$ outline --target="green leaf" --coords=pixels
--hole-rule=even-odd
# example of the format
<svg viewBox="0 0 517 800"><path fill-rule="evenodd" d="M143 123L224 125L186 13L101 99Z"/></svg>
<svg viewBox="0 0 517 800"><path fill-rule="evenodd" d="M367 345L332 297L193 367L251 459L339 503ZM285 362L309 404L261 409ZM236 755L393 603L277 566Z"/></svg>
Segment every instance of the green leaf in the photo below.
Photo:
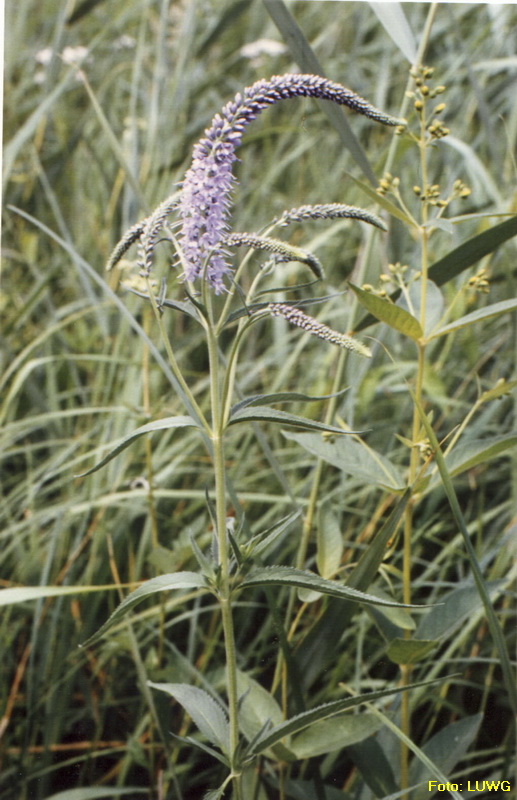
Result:
<svg viewBox="0 0 517 800"><path fill-rule="evenodd" d="M437 733L422 747L423 751L444 774L450 774L453 769L466 754L470 746L476 737L483 719L483 714L479 713L473 716L467 717L449 725ZM415 789L412 794L413 800L422 800L429 797L429 790L428 783L429 773L425 765L415 759L410 765L409 778L412 785L425 781L424 785Z"/></svg>
<svg viewBox="0 0 517 800"><path fill-rule="evenodd" d="M376 485L394 492L401 492L404 488L403 479L398 470L388 459L362 442L358 442L349 438L338 438L333 441L322 437L318 434L296 433L283 432L284 437L296 442L302 446L305 450L331 464L346 473L354 476L362 482L366 482L371 485Z"/></svg>
<svg viewBox="0 0 517 800"><path fill-rule="evenodd" d="M291 738L288 746L298 759L310 758L339 750L361 741L377 732L382 727L382 723L372 714L363 713L359 715L349 715L325 719L315 723L297 735Z"/></svg>
<svg viewBox="0 0 517 800"><path fill-rule="evenodd" d="M268 549L270 545L300 516L301 512L298 510L285 517L265 531L255 535L248 544L249 550L253 553L255 557L258 556Z"/></svg>
<svg viewBox="0 0 517 800"><path fill-rule="evenodd" d="M453 449L445 458L445 462L450 475L454 476L496 457L509 450L517 445L517 432L513 432L490 438L472 440L456 446Z"/></svg>
<svg viewBox="0 0 517 800"><path fill-rule="evenodd" d="M430 339L437 338L460 329L490 318L517 310L517 298L512 298L481 308L462 317L451 323L444 326L431 334Z"/></svg>
<svg viewBox="0 0 517 800"><path fill-rule="evenodd" d="M403 222L407 226L412 227L415 225L414 221L404 212L400 208L385 197L381 195L374 189L370 186L359 180L346 171L347 178L351 181L372 200L383 208L387 213Z"/></svg>
<svg viewBox="0 0 517 800"><path fill-rule="evenodd" d="M349 747L347 753L359 771L365 783L372 791L376 798L383 798L396 793L398 788L390 762L376 737L367 739L358 744ZM372 771L372 764L376 765Z"/></svg>
<svg viewBox="0 0 517 800"><path fill-rule="evenodd" d="M428 640L406 639L397 638L391 641L387 650L387 655L393 663L406 665L413 664L423 659L436 647L437 643L435 640Z"/></svg>
<svg viewBox="0 0 517 800"><path fill-rule="evenodd" d="M187 712L201 733L212 743L219 746L224 753L229 754L229 725L227 717L221 705L204 690L187 684L165 683L157 683L146 681L149 686L172 696Z"/></svg>
<svg viewBox="0 0 517 800"><path fill-rule="evenodd" d="M242 409L230 417L228 425L234 425L242 422L259 421L265 421L299 428L307 430L316 430L341 435L347 435L360 432L356 431L345 430L310 419L301 417L285 412L268 407L264 407L251 410Z"/></svg>
<svg viewBox="0 0 517 800"><path fill-rule="evenodd" d="M83 647L91 645L103 636L105 632L124 617L126 613L138 603L155 593L164 591L190 589L203 589L209 591L204 576L194 572L183 571L177 573L158 576L147 581L127 596L98 631L84 643Z"/></svg>
<svg viewBox="0 0 517 800"><path fill-rule="evenodd" d="M479 614L483 604L477 588L473 585L457 587L440 599L440 604L434 608L430 609L422 618L417 628L416 635L419 639L430 639L437 640L445 636L449 636L466 620ZM501 580L488 582L487 588L491 597L499 597L504 587L506 581Z"/></svg>
<svg viewBox="0 0 517 800"><path fill-rule="evenodd" d="M441 291L432 280L426 281L424 337L428 337L439 322L443 314L444 304L444 299ZM413 315L416 319L420 319L421 298L422 284L422 280L414 280L408 288L408 295L411 308L408 307L406 296L402 294L397 302L397 306L402 308Z"/></svg>
<svg viewBox="0 0 517 800"><path fill-rule="evenodd" d="M341 396L347 392L349 388L346 388L339 392L327 395L317 396L311 396L296 392L280 392L269 394L256 395L245 398L234 405L231 409L230 415L232 416L242 409L251 406L266 406L271 403L279 403L296 401L301 402L317 402L335 398Z"/></svg>
<svg viewBox="0 0 517 800"><path fill-rule="evenodd" d="M138 428L134 431L111 445L111 449L108 455L106 456L92 468L85 472L74 477L84 477L98 470L110 461L130 445L134 441L145 434L154 432L160 430L166 430L174 428L187 427L199 427L191 416L173 416L148 423Z"/></svg>
<svg viewBox="0 0 517 800"><path fill-rule="evenodd" d="M304 712L276 726L271 730L266 732L254 743L253 752L257 755L288 736L291 736L320 721L357 706L398 693L422 686L436 684L438 680L432 680L411 684L406 686L370 692L365 695L359 695L345 698L325 704Z"/></svg>
<svg viewBox="0 0 517 800"><path fill-rule="evenodd" d="M413 65L417 59L417 49L412 31L405 15L401 4L397 2L390 2L389 5L379 2L372 2L369 4L390 37L410 64Z"/></svg>
<svg viewBox="0 0 517 800"><path fill-rule="evenodd" d="M272 695L256 681L247 674L238 669L237 674L237 688L240 699L239 704L239 718L240 726L246 738L251 742L267 724L278 725L284 720L282 710Z"/></svg>
<svg viewBox="0 0 517 800"><path fill-rule="evenodd" d="M316 591L328 595L361 603L371 603L375 605L405 608L416 608L421 606L406 605L367 594L334 581L326 580L311 572L285 566L273 566L251 571L240 584L240 588L256 586L282 585Z"/></svg>
<svg viewBox="0 0 517 800"><path fill-rule="evenodd" d="M110 787L87 787L72 789L61 791L45 798L45 800L103 800L114 797L124 797L126 794L130 799L134 794L148 795L148 788L135 786L122 788Z"/></svg>
<svg viewBox="0 0 517 800"><path fill-rule="evenodd" d="M320 508L317 535L317 549L316 562L319 574L324 578L331 578L338 570L340 565L344 547L343 544L343 538L337 518L333 513L328 503L324 502Z"/></svg>
<svg viewBox="0 0 517 800"><path fill-rule="evenodd" d="M460 245L430 267L427 276L439 286L442 285L458 275L466 269L475 264L485 256L493 252L504 242L517 235L517 215L473 237Z"/></svg>
<svg viewBox="0 0 517 800"><path fill-rule="evenodd" d="M309 689L319 674L333 658L333 645L341 638L357 608L357 604L351 601L331 599L321 618L315 624L297 649L297 664L303 680L304 688ZM348 577L347 585L355 589L366 590L374 579L385 555L388 542L394 537L410 495L409 488L398 501L388 518L364 552Z"/></svg>
<svg viewBox="0 0 517 800"><path fill-rule="evenodd" d="M381 298L354 285L349 283L350 288L353 290L362 306L368 310L376 319L383 322L394 329L416 341L423 337L423 331L419 322L416 318L403 309L386 299Z"/></svg>
<svg viewBox="0 0 517 800"><path fill-rule="evenodd" d="M467 269L475 264L485 256L493 252L503 243L517 235L517 215L484 232L473 237L460 245L430 267L428 271L428 278L438 286L444 285ZM375 316L371 313L362 318L354 328L356 333L375 323ZM390 297L394 303L400 295L400 290L396 290Z"/></svg>
<svg viewBox="0 0 517 800"><path fill-rule="evenodd" d="M0 590L0 607L8 605L50 597L73 595L81 593L96 592L116 589L119 586L109 585L101 585L91 586L45 586L17 587Z"/></svg>
<svg viewBox="0 0 517 800"><path fill-rule="evenodd" d="M463 538L474 579L485 609L489 629L499 656L504 682L513 712L517 714L517 690L505 640L502 630L490 599L481 568L478 562L452 481L445 460L435 433L419 400L411 393L422 423L434 452L435 459L452 512Z"/></svg>
<svg viewBox="0 0 517 800"><path fill-rule="evenodd" d="M294 58L303 72L308 72L325 77L325 74L314 52L299 26L283 2L276 0L263 0L265 8L282 35ZM342 142L370 182L374 185L378 182L361 145L353 132L341 107L329 102L324 102L321 106L333 126L337 131Z"/></svg>

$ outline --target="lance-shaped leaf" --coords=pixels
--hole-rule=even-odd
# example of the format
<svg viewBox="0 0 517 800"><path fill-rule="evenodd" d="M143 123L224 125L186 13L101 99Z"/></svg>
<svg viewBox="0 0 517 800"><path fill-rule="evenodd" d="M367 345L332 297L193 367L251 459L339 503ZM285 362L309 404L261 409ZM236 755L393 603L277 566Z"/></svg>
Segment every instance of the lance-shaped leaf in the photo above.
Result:
<svg viewBox="0 0 517 800"><path fill-rule="evenodd" d="M277 263L285 263L296 261L307 265L318 279L323 279L323 269L319 261L312 253L279 240L268 237L242 232L244 233L234 233L227 235L224 239L225 246L235 247L244 246L256 250L269 252L273 254Z"/></svg>
<svg viewBox="0 0 517 800"><path fill-rule="evenodd" d="M229 425L252 421L265 421L308 430L314 430L341 435L349 435L358 431L346 431L342 429L313 420L301 417L285 412L268 407L257 407L259 408L242 409L231 416L229 420Z"/></svg>
<svg viewBox="0 0 517 800"><path fill-rule="evenodd" d="M51 597L56 597L86 593L97 592L116 589L119 586L109 585L101 585L69 586L29 586L8 588L0 591L0 607L8 605Z"/></svg>
<svg viewBox="0 0 517 800"><path fill-rule="evenodd" d="M189 571L183 571L176 573L162 575L147 581L127 596L98 631L82 645L88 646L98 641L108 629L121 620L130 609L143 600L156 593L164 591L190 589L198 590L203 589L208 591L206 580L202 575Z"/></svg>
<svg viewBox="0 0 517 800"><path fill-rule="evenodd" d="M353 290L362 306L368 310L376 319L385 323L392 328L411 338L412 340L417 341L423 337L423 330L418 320L408 312L388 300L381 298L354 285L349 283L350 288Z"/></svg>
<svg viewBox="0 0 517 800"><path fill-rule="evenodd" d="M258 754L272 746L287 736L292 735L319 721L333 716L339 713L366 703L408 690L422 686L434 684L442 680L441 679L419 682L406 686L370 692L368 694L345 698L322 705L298 715L284 722L265 732L259 739L255 741L252 750L253 754Z"/></svg>
<svg viewBox="0 0 517 800"><path fill-rule="evenodd" d="M485 307L477 310L466 315L449 324L448 324L433 332L429 339L437 338L460 329L505 313L514 312L517 308L517 298L512 298Z"/></svg>
<svg viewBox="0 0 517 800"><path fill-rule="evenodd" d="M74 477L83 477L96 471L105 465L130 445L134 441L143 435L157 431L183 427L199 427L194 419L189 416L173 416L148 423L138 428L126 436L113 443L109 453L99 462L95 466L83 473Z"/></svg>
<svg viewBox="0 0 517 800"><path fill-rule="evenodd" d="M173 697L187 712L201 733L212 743L220 747L224 753L229 753L229 725L227 717L221 705L204 690L187 684L167 683L155 683L148 681L150 687L166 693Z"/></svg>
<svg viewBox="0 0 517 800"><path fill-rule="evenodd" d="M268 394L260 394L244 398L233 406L230 411L232 415L244 408L251 406L264 406L274 402L276 403L291 402L317 402L341 396L348 391L348 388L343 389L345 390L327 395L316 396L312 396L297 392L280 392Z"/></svg>
<svg viewBox="0 0 517 800"><path fill-rule="evenodd" d="M475 236L463 243L433 264L429 269L428 276L438 287L451 280L476 263L485 256L493 252L502 244L517 235L517 215L510 219ZM375 315L371 313L362 318L355 327L355 331L360 332L375 322ZM396 290L390 297L391 301L396 301L400 295L400 290Z"/></svg>
<svg viewBox="0 0 517 800"><path fill-rule="evenodd" d="M362 603L369 603L374 605L404 608L415 608L423 606L406 605L365 593L334 581L327 580L311 572L287 566L273 566L251 571L240 584L240 588L276 585L282 585L316 591L331 596Z"/></svg>

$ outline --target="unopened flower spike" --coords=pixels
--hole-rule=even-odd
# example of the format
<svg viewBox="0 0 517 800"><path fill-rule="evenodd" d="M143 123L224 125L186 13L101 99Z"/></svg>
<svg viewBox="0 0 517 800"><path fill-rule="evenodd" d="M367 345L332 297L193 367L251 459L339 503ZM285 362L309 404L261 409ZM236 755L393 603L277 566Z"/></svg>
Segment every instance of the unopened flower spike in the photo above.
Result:
<svg viewBox="0 0 517 800"><path fill-rule="evenodd" d="M330 343L357 353L366 357L371 358L371 351L364 345L351 337L337 331L319 322L314 318L304 313L301 309L282 303L269 303L268 309L272 316L282 316L290 323L301 328L310 334L318 337Z"/></svg>
<svg viewBox="0 0 517 800"><path fill-rule="evenodd" d="M223 248L223 240L228 230L230 195L234 180L231 167L236 159L235 150L240 144L246 126L267 107L285 99L301 96L325 99L344 106L386 125L397 126L401 121L375 108L362 98L341 85L316 75L306 74L287 74L256 82L239 94L216 115L204 136L194 147L192 164L184 178L179 211L183 221L180 240L184 255L185 278L190 282L204 273L217 294L224 290L224 277L230 270Z"/></svg>
<svg viewBox="0 0 517 800"><path fill-rule="evenodd" d="M269 252L274 254L276 263L285 263L296 261L307 265L318 279L322 279L324 274L322 266L318 259L310 252L278 240L268 237L245 233L232 233L224 237L223 244L230 247L245 246L257 250Z"/></svg>

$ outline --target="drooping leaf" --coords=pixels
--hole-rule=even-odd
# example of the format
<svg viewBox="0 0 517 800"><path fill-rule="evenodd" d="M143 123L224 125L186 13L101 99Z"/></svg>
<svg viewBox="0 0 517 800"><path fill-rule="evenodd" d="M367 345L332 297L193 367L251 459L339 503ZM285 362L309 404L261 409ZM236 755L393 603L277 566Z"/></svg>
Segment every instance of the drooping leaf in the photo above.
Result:
<svg viewBox="0 0 517 800"><path fill-rule="evenodd" d="M84 643L82 647L91 645L104 635L106 631L123 618L125 614L139 602L158 592L175 590L192 589L196 590L201 589L208 590L205 578L198 573L186 571L158 576L147 581L127 596L98 631Z"/></svg>
<svg viewBox="0 0 517 800"><path fill-rule="evenodd" d="M324 594L361 603L372 603L373 605L388 606L403 608L409 608L422 607L401 604L392 600L388 600L370 595L334 581L326 580L311 572L286 566L273 566L260 569L253 569L242 581L239 588L276 585L281 585L310 590L320 592Z"/></svg>
<svg viewBox="0 0 517 800"><path fill-rule="evenodd" d="M487 320L493 317L512 312L517 309L517 298L511 298L482 308L468 314L448 324L433 332L430 337L431 339L439 337L479 322Z"/></svg>
<svg viewBox="0 0 517 800"><path fill-rule="evenodd" d="M114 458L134 441L143 435L157 431L183 427L199 427L191 416L173 416L148 423L138 428L126 436L111 444L111 448L107 456L106 456L92 468L74 477L84 477L98 470Z"/></svg>
<svg viewBox="0 0 517 800"><path fill-rule="evenodd" d="M348 715L330 718L316 722L289 740L289 748L295 755L299 759L311 758L338 750L361 741L377 732L382 727L382 723L371 714L362 713L358 715Z"/></svg>
<svg viewBox="0 0 517 800"><path fill-rule="evenodd" d="M219 703L203 689L181 683L156 683L148 681L149 686L172 696L187 712L201 733L213 744L219 746L224 753L229 754L229 723L225 712Z"/></svg>
<svg viewBox="0 0 517 800"><path fill-rule="evenodd" d="M353 290L362 306L367 310L378 320L383 322L392 328L407 336L416 342L423 337L423 331L419 321L408 312L388 300L375 295L349 283L350 288Z"/></svg>
<svg viewBox="0 0 517 800"><path fill-rule="evenodd" d="M317 434L284 432L285 438L295 441L302 446L305 450L331 464L346 473L354 476L370 485L376 485L394 492L401 492L404 488L404 483L397 466L393 464L384 456L365 444L348 438L344 439L340 437L333 440L325 439Z"/></svg>
<svg viewBox="0 0 517 800"><path fill-rule="evenodd" d="M341 435L347 435L359 432L346 430L340 428L322 423L321 422L301 417L269 407L260 407L249 409L242 409L231 416L228 425L234 425L242 422L259 421L265 421L308 430L316 430Z"/></svg>

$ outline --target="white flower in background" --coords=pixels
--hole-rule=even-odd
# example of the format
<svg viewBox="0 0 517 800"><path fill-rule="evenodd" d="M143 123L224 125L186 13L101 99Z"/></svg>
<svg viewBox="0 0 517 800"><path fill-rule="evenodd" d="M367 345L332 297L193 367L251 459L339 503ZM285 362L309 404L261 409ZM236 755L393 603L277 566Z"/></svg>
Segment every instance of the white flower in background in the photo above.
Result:
<svg viewBox="0 0 517 800"><path fill-rule="evenodd" d="M36 53L35 58L36 62L42 65L47 65L51 60L54 52L52 48L48 47L41 50Z"/></svg>
<svg viewBox="0 0 517 800"><path fill-rule="evenodd" d="M70 46L65 47L62 53L62 58L65 63L76 65L81 64L89 53L88 48L80 45L74 47Z"/></svg>
<svg viewBox="0 0 517 800"><path fill-rule="evenodd" d="M256 59L262 55L276 56L286 52L287 48L284 44L275 40L271 39L262 38L241 47L239 52L242 57L250 59Z"/></svg>

